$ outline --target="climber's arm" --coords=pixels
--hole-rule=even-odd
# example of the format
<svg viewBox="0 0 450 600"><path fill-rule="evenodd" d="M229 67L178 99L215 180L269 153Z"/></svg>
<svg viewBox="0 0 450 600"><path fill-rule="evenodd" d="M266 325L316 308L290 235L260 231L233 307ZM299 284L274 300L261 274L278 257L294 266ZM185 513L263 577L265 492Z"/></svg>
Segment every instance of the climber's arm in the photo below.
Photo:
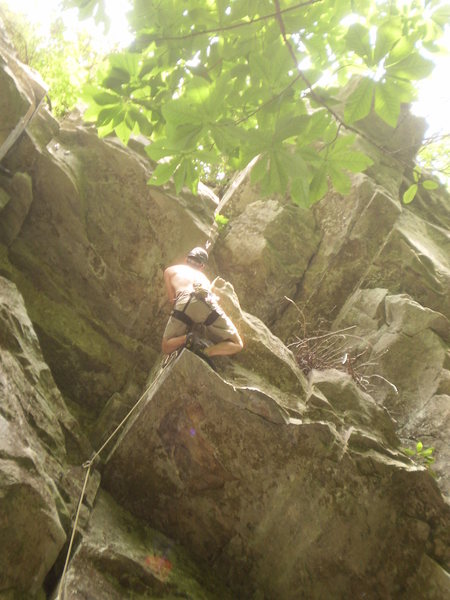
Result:
<svg viewBox="0 0 450 600"><path fill-rule="evenodd" d="M175 299L176 292L172 283L172 276L173 272L171 267L168 267L164 272L164 280L168 298L169 302L172 304L174 303Z"/></svg>

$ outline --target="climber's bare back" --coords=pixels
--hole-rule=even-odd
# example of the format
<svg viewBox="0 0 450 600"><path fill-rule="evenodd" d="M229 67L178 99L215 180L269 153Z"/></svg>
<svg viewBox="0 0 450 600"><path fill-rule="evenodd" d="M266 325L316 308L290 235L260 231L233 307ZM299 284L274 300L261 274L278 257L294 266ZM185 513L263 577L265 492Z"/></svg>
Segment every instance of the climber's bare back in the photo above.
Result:
<svg viewBox="0 0 450 600"><path fill-rule="evenodd" d="M187 265L181 265L175 265L167 268L164 273L164 279L168 296L170 302L174 302L177 295L181 292L186 291L191 292L194 288L194 284L199 284L204 288L209 289L211 284L209 280L202 272Z"/></svg>

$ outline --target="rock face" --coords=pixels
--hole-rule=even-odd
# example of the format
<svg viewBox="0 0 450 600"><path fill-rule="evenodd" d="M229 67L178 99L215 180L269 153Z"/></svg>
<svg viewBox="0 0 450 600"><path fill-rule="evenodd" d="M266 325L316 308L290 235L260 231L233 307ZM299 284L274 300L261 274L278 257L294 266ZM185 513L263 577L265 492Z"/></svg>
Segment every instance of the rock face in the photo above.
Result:
<svg viewBox="0 0 450 600"><path fill-rule="evenodd" d="M165 536L144 525L120 507L105 493L101 492L97 499L95 508L91 515L89 527L71 563L64 584L65 599L69 600L82 598L100 600L120 600L131 597L135 599L162 598L195 598L199 600L232 599L229 591L212 578L207 572L202 572L186 554L180 546Z"/></svg>
<svg viewBox="0 0 450 600"><path fill-rule="evenodd" d="M426 447L435 447L436 455L435 469L440 473L439 484L446 497L450 498L448 431L450 427L449 351L450 333L449 321L440 313L424 307L405 294L392 295L386 289L360 289L347 301L336 322L337 328L354 325L353 333L362 338L370 345L370 351L366 359L373 364L370 370L371 375L381 374L397 387L397 393L388 385L377 385L373 392L378 402L384 405L397 422L397 431L410 447L419 437Z"/></svg>
<svg viewBox="0 0 450 600"><path fill-rule="evenodd" d="M266 322L270 322L280 315L284 302L284 296L292 297L296 295L298 282L301 280L318 245L319 237L312 212L272 199L265 200L257 199L244 206L242 212L235 215L231 220L225 235L221 236L215 248L214 254L220 271L232 275L234 286L239 297L243 299L245 308ZM248 192L245 188L241 193L248 197Z"/></svg>
<svg viewBox="0 0 450 600"><path fill-rule="evenodd" d="M215 278L213 291L242 334L246 349L234 358L217 358L216 371L187 350L163 363L158 347L169 311L162 282L163 268L182 259L187 249L213 239L215 200L208 192L194 199L186 190L177 196L170 183L163 189L147 187L151 167L138 139L127 149L113 139L102 140L75 115L58 124L41 104L44 86L17 61L11 48L0 41L0 393L0 599L54 598L67 551L67 543L85 475L82 464L105 442L89 478L72 556L63 585L67 598L93 600L121 598L251 598L255 600L346 598L444 600L450 595L448 446L450 383L449 324L450 272L448 196L442 188L418 197L407 208L398 201L405 183L403 171L369 147L376 166L353 179L352 193L344 198L333 192L311 211L293 206L287 198L262 199L246 177L220 210L231 219L213 245L208 276ZM286 344L302 334L299 317L312 337L327 324L329 332L350 331L338 349L348 370L316 369L304 374ZM417 145L418 128L409 117L390 137L391 149ZM409 458L402 448L415 448L418 441L435 450L434 478L422 457ZM363 353L365 365L358 383L348 358ZM377 126L368 120L361 125L366 132Z"/></svg>
<svg viewBox="0 0 450 600"><path fill-rule="evenodd" d="M207 367L200 359L185 350L158 380L138 413L122 435L107 462L102 482L120 504L128 507L130 511L179 540L215 568L232 585L237 597L292 598L298 598L299 588L306 598L365 596L373 598L398 597L407 591L406 580L413 579L425 547L445 548L444 521L438 539L432 540L429 533L444 509L437 487L425 470L418 470L395 448L396 442L391 420L372 398L361 393L347 375L336 372L313 375L305 405L294 418L281 408L276 398L253 389L234 386ZM413 490L417 498L406 515L404 508Z"/></svg>
<svg viewBox="0 0 450 600"><path fill-rule="evenodd" d="M11 277L24 295L31 316L38 330L45 355L60 389L86 412L86 420L96 416L112 394L136 382L142 383L158 352L163 324L168 312L161 286L155 287L152 283L161 280L163 268L171 262L181 259L187 247L205 242L209 227L208 198L198 198L195 203L146 186L150 168L137 153L126 151L116 143L98 140L95 131L69 121L55 132L43 116L38 125L34 120L3 163L15 176L2 178L2 186L10 199L1 213L5 218L2 237ZM36 126L41 128L39 140L34 136ZM30 183L28 172L34 173Z"/></svg>
<svg viewBox="0 0 450 600"><path fill-rule="evenodd" d="M43 359L37 338L18 290L12 282L0 277L0 468L0 594L7 589L35 595L41 588L45 577L55 561L66 540L64 526L68 526L80 483L81 469L78 465L83 458L83 453L89 451L89 444L80 431L79 426L68 410L55 384L50 371Z"/></svg>

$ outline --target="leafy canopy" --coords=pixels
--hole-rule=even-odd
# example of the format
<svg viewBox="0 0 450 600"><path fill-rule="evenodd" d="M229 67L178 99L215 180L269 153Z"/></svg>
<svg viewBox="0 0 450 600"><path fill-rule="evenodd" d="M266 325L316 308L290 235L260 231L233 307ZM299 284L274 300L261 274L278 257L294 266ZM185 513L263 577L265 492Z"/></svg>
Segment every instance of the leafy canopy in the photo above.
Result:
<svg viewBox="0 0 450 600"><path fill-rule="evenodd" d="M24 15L16 13L7 7L5 3L0 1L0 21L3 25L21 61L38 71L48 86L48 97L53 113L58 116L62 116L74 108L79 98L80 90L91 76L98 61L98 57L92 46L91 40L88 35L81 33L73 40L66 40L66 29L61 19L56 19L51 25L50 36L46 39L38 31L37 27L31 24Z"/></svg>
<svg viewBox="0 0 450 600"><path fill-rule="evenodd" d="M373 110L391 127L396 127L402 103L412 100L415 93L414 82L429 75L434 65L425 52L439 52L438 40L448 19L448 9L437 0L302 0L135 0L128 20L135 33L135 42L127 51L111 54L99 74L98 81L87 88L84 97L88 107L85 118L95 123L101 137L114 133L126 144L132 134L141 133L152 141L147 148L150 158L159 162L149 183L160 186L173 177L178 192L185 184L195 191L200 177L226 164L233 170L244 168L255 156L260 157L251 175L265 194L288 191L296 202L307 207L325 195L330 178L337 192L347 193L351 187L348 173L364 170L372 161L353 147L357 123ZM104 0L65 0L66 7L78 6L83 17L94 15L99 22L106 16ZM352 91L344 101L338 93L353 76Z"/></svg>

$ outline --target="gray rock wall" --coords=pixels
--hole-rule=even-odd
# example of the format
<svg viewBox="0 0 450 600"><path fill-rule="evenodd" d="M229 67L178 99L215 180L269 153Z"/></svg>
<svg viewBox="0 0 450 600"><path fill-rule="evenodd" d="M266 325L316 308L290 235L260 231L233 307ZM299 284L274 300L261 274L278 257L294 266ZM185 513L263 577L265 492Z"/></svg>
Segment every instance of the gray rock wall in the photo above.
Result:
<svg viewBox="0 0 450 600"><path fill-rule="evenodd" d="M192 200L186 193L176 197L170 188L163 190L146 186L152 167L135 151L127 150L114 140L99 141L95 131L76 120L69 119L59 126L42 107L6 155L2 163L7 172L0 175L3 203L1 214L0 239L3 268L18 286L25 298L32 319L39 333L44 353L60 388L67 397L79 405L87 423L96 418L110 396L136 382L142 384L159 351L162 328L169 311L160 282L164 266L182 257L187 247L205 243L211 224L211 214L215 205L207 195ZM13 92L31 102L19 85L29 74L11 61L16 67L9 79L16 84ZM2 113L2 118L12 123L18 118L15 112Z"/></svg>
<svg viewBox="0 0 450 600"><path fill-rule="evenodd" d="M46 576L64 545L66 538L65 528L70 527L70 517L76 503L82 477L81 461L89 455L90 447L77 422L67 408L41 352L37 337L26 311L22 297L13 283L0 277L0 496L0 595L7 590L33 595L40 591Z"/></svg>

